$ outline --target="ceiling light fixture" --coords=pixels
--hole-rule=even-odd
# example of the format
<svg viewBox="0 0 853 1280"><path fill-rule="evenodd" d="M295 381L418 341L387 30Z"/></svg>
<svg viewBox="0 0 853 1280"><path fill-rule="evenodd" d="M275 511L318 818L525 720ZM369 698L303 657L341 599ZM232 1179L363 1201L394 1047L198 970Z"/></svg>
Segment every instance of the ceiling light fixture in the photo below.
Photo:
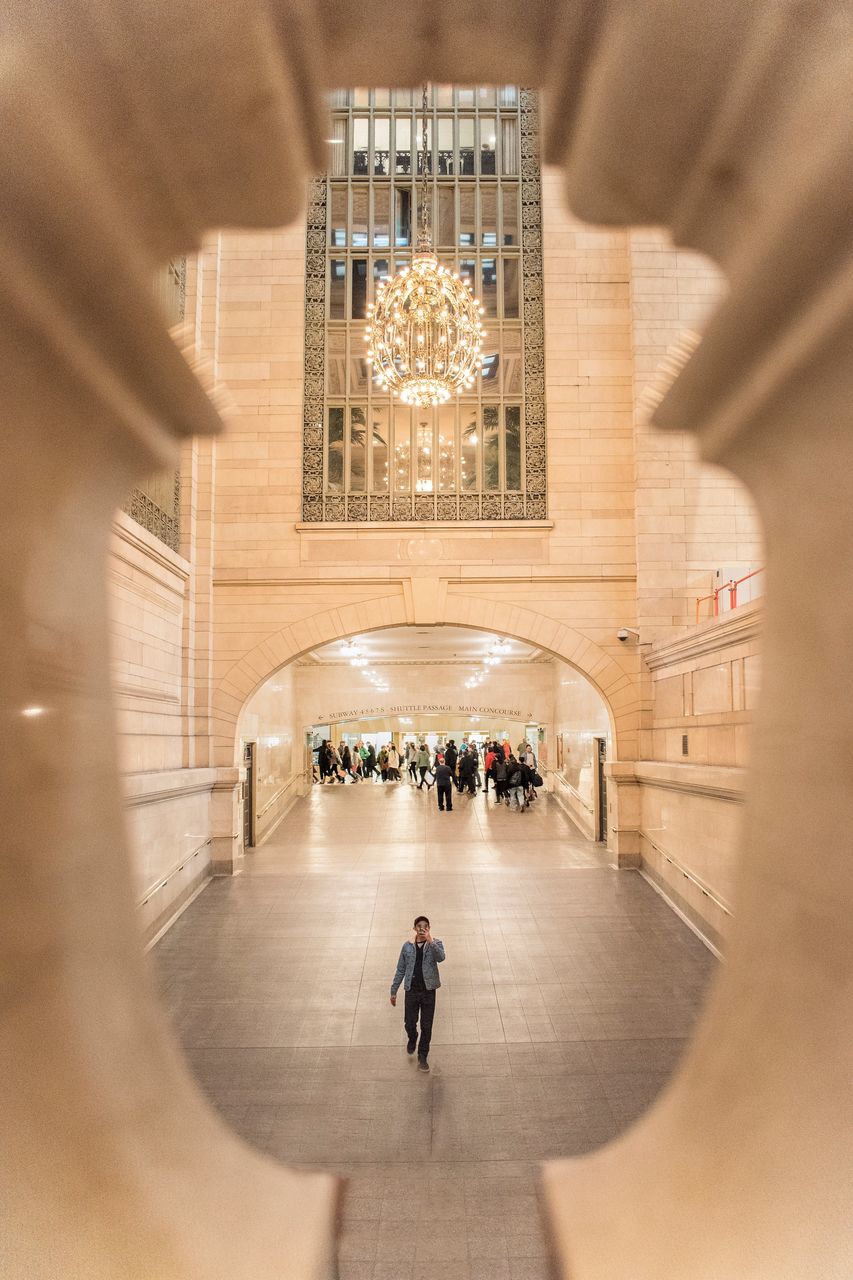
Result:
<svg viewBox="0 0 853 1280"><path fill-rule="evenodd" d="M467 282L439 263L433 248L427 182L428 164L427 85L423 85L422 154L419 231L411 265L390 280L380 280L375 303L368 306L368 324L364 334L368 344L368 362L374 367L374 382L406 403L420 407L441 404L472 386L483 365L482 340L485 335L480 318L484 311Z"/></svg>

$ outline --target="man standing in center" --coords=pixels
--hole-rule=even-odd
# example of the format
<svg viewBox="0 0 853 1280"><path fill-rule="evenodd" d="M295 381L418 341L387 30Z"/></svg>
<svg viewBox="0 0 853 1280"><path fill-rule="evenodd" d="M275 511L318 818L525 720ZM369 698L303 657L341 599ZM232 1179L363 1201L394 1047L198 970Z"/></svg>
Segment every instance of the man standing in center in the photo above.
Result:
<svg viewBox="0 0 853 1280"><path fill-rule="evenodd" d="M417 1047L419 1070L429 1071L428 1056L435 1010L436 989L441 986L437 965L445 960L445 950L442 941L432 937L428 917L419 916L414 920L414 937L403 944L390 991L390 1003L395 1007L399 986L403 983L405 991L404 1023L408 1038L407 1051L411 1056ZM420 1039L418 1042L418 1020L420 1016Z"/></svg>
<svg viewBox="0 0 853 1280"><path fill-rule="evenodd" d="M439 811L444 811L446 805L447 812L452 811L453 772L443 759L440 763L436 763L434 772L438 806Z"/></svg>

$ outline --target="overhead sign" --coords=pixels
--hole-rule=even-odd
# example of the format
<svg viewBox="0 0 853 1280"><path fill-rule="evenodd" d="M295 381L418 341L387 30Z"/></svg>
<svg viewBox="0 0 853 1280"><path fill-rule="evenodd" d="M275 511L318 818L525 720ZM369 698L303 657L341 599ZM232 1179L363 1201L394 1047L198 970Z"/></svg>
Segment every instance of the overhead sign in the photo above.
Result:
<svg viewBox="0 0 853 1280"><path fill-rule="evenodd" d="M528 723L534 720L533 711L524 712L519 708L513 708L463 704L445 703L447 704L395 704L387 706L369 706L356 709L337 710L316 715L312 723L321 725L334 722L413 714L460 714L487 717L499 717Z"/></svg>

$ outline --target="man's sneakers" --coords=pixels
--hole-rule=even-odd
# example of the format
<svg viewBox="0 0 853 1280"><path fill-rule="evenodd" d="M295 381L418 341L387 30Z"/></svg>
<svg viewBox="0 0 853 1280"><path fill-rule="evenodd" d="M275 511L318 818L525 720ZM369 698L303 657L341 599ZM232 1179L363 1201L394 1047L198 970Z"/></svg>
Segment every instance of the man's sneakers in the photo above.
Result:
<svg viewBox="0 0 853 1280"><path fill-rule="evenodd" d="M419 1057L418 1063L418 1067L420 1071L427 1072L430 1070L429 1065L427 1060Z"/></svg>
<svg viewBox="0 0 853 1280"><path fill-rule="evenodd" d="M407 1044L407 1053L410 1055L414 1054L416 1046L416 1040L410 1040Z"/></svg>

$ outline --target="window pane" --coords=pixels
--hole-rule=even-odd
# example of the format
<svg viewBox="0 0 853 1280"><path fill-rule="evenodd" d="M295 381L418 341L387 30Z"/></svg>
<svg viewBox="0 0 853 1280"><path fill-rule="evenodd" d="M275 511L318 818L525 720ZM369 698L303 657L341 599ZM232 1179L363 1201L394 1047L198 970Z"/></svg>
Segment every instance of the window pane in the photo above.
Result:
<svg viewBox="0 0 853 1280"><path fill-rule="evenodd" d="M518 102L517 89L515 86L502 86L500 90L499 103L500 107L516 107Z"/></svg>
<svg viewBox="0 0 853 1280"><path fill-rule="evenodd" d="M352 174L357 175L368 175L368 136L369 122L367 117L354 117L353 122L353 155Z"/></svg>
<svg viewBox="0 0 853 1280"><path fill-rule="evenodd" d="M474 160L474 118L460 118L459 123L459 174L464 175L473 175L475 171Z"/></svg>
<svg viewBox="0 0 853 1280"><path fill-rule="evenodd" d="M387 492L389 483L388 466L388 449L389 407L385 405L378 405L374 404L371 409L372 429L372 491L378 493Z"/></svg>
<svg viewBox="0 0 853 1280"><path fill-rule="evenodd" d="M429 184L426 196L426 207L429 218L429 225L431 229L435 226L434 189L433 184ZM422 201L422 194L419 186L415 195L413 208L416 227L416 234L420 227L423 214Z"/></svg>
<svg viewBox="0 0 853 1280"><path fill-rule="evenodd" d="M389 89L374 89L374 105L378 108L385 108L390 106L391 98L391 93Z"/></svg>
<svg viewBox="0 0 853 1280"><path fill-rule="evenodd" d="M522 388L523 360L522 355L522 335L520 329L509 328L503 327L501 346L503 361L504 393L508 395L520 395Z"/></svg>
<svg viewBox="0 0 853 1280"><path fill-rule="evenodd" d="M338 247L346 245L347 235L347 205L348 191L346 186L334 183L331 187L331 198L329 204L329 241L332 246Z"/></svg>
<svg viewBox="0 0 853 1280"><path fill-rule="evenodd" d="M368 200L369 192L367 186L354 186L352 196L352 245L356 247L367 247L368 241Z"/></svg>
<svg viewBox="0 0 853 1280"><path fill-rule="evenodd" d="M398 492L408 492L411 487L411 411L408 407L394 404L393 408L394 420L394 489Z"/></svg>
<svg viewBox="0 0 853 1280"><path fill-rule="evenodd" d="M505 407L505 435L506 479L505 486L507 490L521 490L521 410L519 405Z"/></svg>
<svg viewBox="0 0 853 1280"><path fill-rule="evenodd" d="M470 259L460 260L459 267L459 271L460 277L470 285L475 294L477 293L477 277L476 279L477 265L476 260Z"/></svg>
<svg viewBox="0 0 853 1280"><path fill-rule="evenodd" d="M401 117L397 116L395 120L395 143L396 163L395 167L398 174L411 174L411 120L409 116Z"/></svg>
<svg viewBox="0 0 853 1280"><path fill-rule="evenodd" d="M499 409L497 405L488 405L483 407L483 479L484 489L488 491L496 491L500 489L500 451L499 428Z"/></svg>
<svg viewBox="0 0 853 1280"><path fill-rule="evenodd" d="M343 435L344 409L333 407L328 409L327 454L327 492L340 492L343 487Z"/></svg>
<svg viewBox="0 0 853 1280"><path fill-rule="evenodd" d="M374 207L373 240L374 247L381 248L387 248L390 244L390 208L391 192L389 186L376 184L373 189Z"/></svg>
<svg viewBox="0 0 853 1280"><path fill-rule="evenodd" d="M346 390L345 383L346 367L346 331L332 330L327 334L326 357L327 393L334 396L343 396Z"/></svg>
<svg viewBox="0 0 853 1280"><path fill-rule="evenodd" d="M342 260L330 260L329 312L330 319L346 319L346 262Z"/></svg>
<svg viewBox="0 0 853 1280"><path fill-rule="evenodd" d="M347 123L346 119L333 119L331 123L331 133L328 145L329 161L329 173L331 177L342 177L346 175L346 164L347 160L346 149L346 139Z"/></svg>
<svg viewBox="0 0 853 1280"><path fill-rule="evenodd" d="M433 480L433 440L432 411L419 408L416 426L417 458L416 492L432 492L434 487Z"/></svg>
<svg viewBox="0 0 853 1280"><path fill-rule="evenodd" d="M394 105L398 107L410 107L412 103L412 93L411 89L397 89L393 91Z"/></svg>
<svg viewBox="0 0 853 1280"><path fill-rule="evenodd" d="M437 170L439 175L451 175L455 172L454 165L453 138L453 119L448 117L441 117L438 121L438 147Z"/></svg>
<svg viewBox="0 0 853 1280"><path fill-rule="evenodd" d="M494 107L496 103L496 90L494 86L482 86L477 89L476 96L477 106L483 108Z"/></svg>
<svg viewBox="0 0 853 1280"><path fill-rule="evenodd" d="M369 89L365 88L356 88L352 90L353 98L353 105L357 107L369 107Z"/></svg>
<svg viewBox="0 0 853 1280"><path fill-rule="evenodd" d="M490 332L485 339L483 345L483 363L481 377L482 393L492 397L500 392L501 378L501 356L499 348L499 339Z"/></svg>
<svg viewBox="0 0 853 1280"><path fill-rule="evenodd" d="M349 89L336 89L331 92L330 97L330 106L334 109L346 109L349 105Z"/></svg>
<svg viewBox="0 0 853 1280"><path fill-rule="evenodd" d="M367 293L367 260L363 258L353 258L352 263L352 289L351 318L356 319L362 318L366 315Z"/></svg>
<svg viewBox="0 0 853 1280"><path fill-rule="evenodd" d="M493 317L497 315L497 260L493 258L482 258L482 285L478 295L487 315Z"/></svg>
<svg viewBox="0 0 853 1280"><path fill-rule="evenodd" d="M400 247L411 243L411 189L397 187L395 191L395 244Z"/></svg>
<svg viewBox="0 0 853 1280"><path fill-rule="evenodd" d="M424 159L423 146L423 116L417 116L416 122L417 173L421 174L423 170ZM434 159L432 153L433 132L432 127L432 117L427 117L427 174L434 173Z"/></svg>
<svg viewBox="0 0 853 1280"><path fill-rule="evenodd" d="M455 190L453 185L443 185L438 187L438 209L437 244L443 246L453 246L455 242Z"/></svg>
<svg viewBox="0 0 853 1280"><path fill-rule="evenodd" d="M456 458L456 440L455 436L456 418L456 405L446 403L438 408L438 487L441 492L453 492L456 488L455 462Z"/></svg>
<svg viewBox="0 0 853 1280"><path fill-rule="evenodd" d="M463 246L473 246L476 242L475 203L475 191L473 186L468 185L459 187L459 204L460 212L459 235L459 244Z"/></svg>
<svg viewBox="0 0 853 1280"><path fill-rule="evenodd" d="M366 359L367 345L359 334L353 333L349 364L349 390L351 394L366 395L370 373L370 368Z"/></svg>
<svg viewBox="0 0 853 1280"><path fill-rule="evenodd" d="M458 105L465 108L474 106L474 94L475 92L473 87L460 87L457 89L458 99Z"/></svg>
<svg viewBox="0 0 853 1280"><path fill-rule="evenodd" d="M494 185L490 186L483 185L480 189L480 224L481 244L485 247L497 248L497 189Z"/></svg>
<svg viewBox="0 0 853 1280"><path fill-rule="evenodd" d="M354 492L364 492L366 487L366 417L364 407L352 407L350 411L350 468L349 491Z"/></svg>
<svg viewBox="0 0 853 1280"><path fill-rule="evenodd" d="M519 261L514 258L508 258L503 260L504 307L503 314L505 318L519 318L519 296L518 281Z"/></svg>
<svg viewBox="0 0 853 1280"><path fill-rule="evenodd" d="M481 117L479 124L480 130L480 170L483 175L494 175L496 171L495 163L497 123L495 119L490 117Z"/></svg>
<svg viewBox="0 0 853 1280"><path fill-rule="evenodd" d="M462 490L469 491L476 490L478 485L477 468L477 459L479 439L476 408L466 405L461 405L462 419L461 445L460 456L460 486Z"/></svg>
<svg viewBox="0 0 853 1280"><path fill-rule="evenodd" d="M389 273L388 266L389 268L388 260L384 258L375 258L373 265L373 278L374 282L373 295L375 297L377 281L388 278Z"/></svg>
<svg viewBox="0 0 853 1280"><path fill-rule="evenodd" d="M517 119L501 119L502 163L502 173L515 176L519 171L518 146L518 124Z"/></svg>
<svg viewBox="0 0 853 1280"><path fill-rule="evenodd" d="M502 242L504 246L519 245L519 240L518 186L514 184L501 184L502 210Z"/></svg>
<svg viewBox="0 0 853 1280"><path fill-rule="evenodd" d="M439 85L435 87L435 97L436 105L441 108L452 108L453 104L453 85Z"/></svg>
<svg viewBox="0 0 853 1280"><path fill-rule="evenodd" d="M390 174L390 119L386 117L375 117L374 122L374 174L378 176L386 176Z"/></svg>

